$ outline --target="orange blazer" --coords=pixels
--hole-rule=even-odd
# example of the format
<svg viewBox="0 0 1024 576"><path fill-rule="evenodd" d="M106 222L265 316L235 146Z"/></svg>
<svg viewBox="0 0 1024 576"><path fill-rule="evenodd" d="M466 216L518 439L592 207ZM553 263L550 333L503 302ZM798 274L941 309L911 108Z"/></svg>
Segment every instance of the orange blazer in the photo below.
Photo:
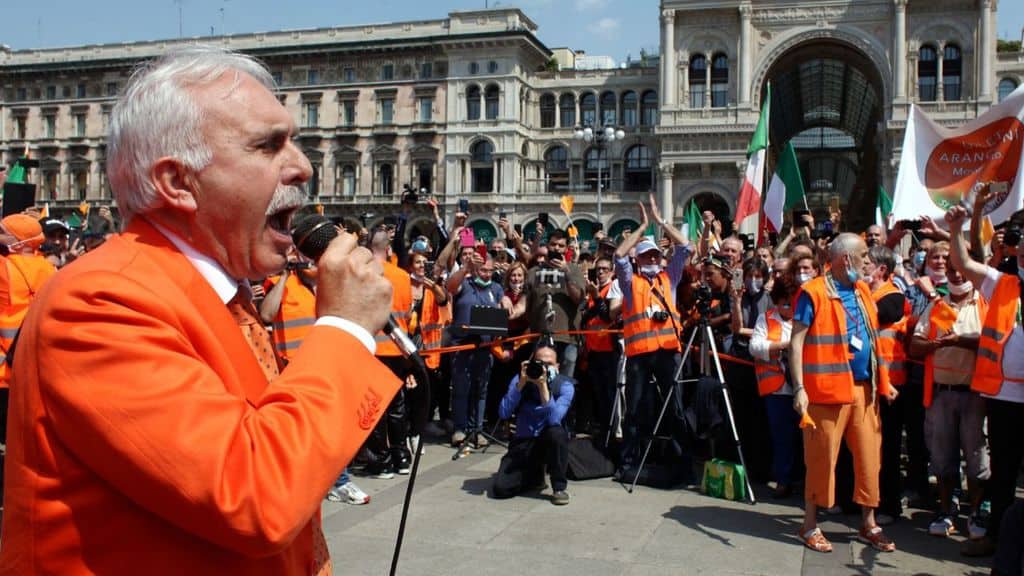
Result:
<svg viewBox="0 0 1024 576"><path fill-rule="evenodd" d="M186 257L146 222L135 220L126 232L68 266L47 283L27 315L17 348L10 402L0 574L283 575L309 574L313 559L312 522L328 489L355 454L402 383L355 338L333 327L314 327L283 373L269 384L230 312Z"/></svg>

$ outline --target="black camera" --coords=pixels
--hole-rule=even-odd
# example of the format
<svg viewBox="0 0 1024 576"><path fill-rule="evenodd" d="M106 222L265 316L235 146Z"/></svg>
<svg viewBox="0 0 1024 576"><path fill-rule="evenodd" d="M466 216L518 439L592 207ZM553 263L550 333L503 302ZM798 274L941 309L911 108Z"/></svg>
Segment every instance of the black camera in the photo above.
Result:
<svg viewBox="0 0 1024 576"><path fill-rule="evenodd" d="M1003 244L1008 247L1017 247L1020 243L1022 236L1021 224L1015 222L1007 225L1003 237Z"/></svg>
<svg viewBox="0 0 1024 576"><path fill-rule="evenodd" d="M663 310L659 310L652 312L651 317L653 321L661 323L666 321L670 318L669 313Z"/></svg>
<svg viewBox="0 0 1024 576"><path fill-rule="evenodd" d="M528 380L537 381L544 377L546 370L546 365L542 362L538 360L530 360L527 364L525 372Z"/></svg>
<svg viewBox="0 0 1024 576"><path fill-rule="evenodd" d="M706 283L701 283L697 288L694 293L695 298L698 311L702 317L707 318L710 316L711 307L714 297L710 287Z"/></svg>
<svg viewBox="0 0 1024 576"><path fill-rule="evenodd" d="M419 198L416 192L406 183L403 190L402 200L401 200L403 204L415 204L418 202Z"/></svg>
<svg viewBox="0 0 1024 576"><path fill-rule="evenodd" d="M311 269L313 266L312 262L306 261L290 261L286 263L286 269L291 271Z"/></svg>

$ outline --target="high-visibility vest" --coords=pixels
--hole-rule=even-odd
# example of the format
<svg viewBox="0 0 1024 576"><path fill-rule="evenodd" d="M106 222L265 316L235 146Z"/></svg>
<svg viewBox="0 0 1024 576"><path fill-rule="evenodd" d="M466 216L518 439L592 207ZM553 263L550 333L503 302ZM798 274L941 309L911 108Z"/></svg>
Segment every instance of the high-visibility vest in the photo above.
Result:
<svg viewBox="0 0 1024 576"><path fill-rule="evenodd" d="M934 352L926 356L924 371L923 400L923 406L927 408L932 404L934 389ZM928 340L934 340L938 334L938 328L936 324L936 318L938 314L938 310L937 303L932 303L930 307L929 322L929 330L927 336ZM984 319L987 313L988 305L986 301L980 294L976 294L977 298L977 304L976 309L979 319ZM960 369L969 370L973 370L974 366L965 366ZM943 301L947 300L950 297L946 296Z"/></svg>
<svg viewBox="0 0 1024 576"><path fill-rule="evenodd" d="M10 350L13 341L18 332L33 298L47 280L56 273L56 268L43 256L36 254L11 254L5 260L9 299L4 305L0 306L0 388L9 388L11 374L5 357Z"/></svg>
<svg viewBox="0 0 1024 576"><path fill-rule="evenodd" d="M588 350L594 352L611 352L615 350L613 339L611 334L599 332L609 328L610 323L596 315L587 321L584 328L589 332L585 335L585 343ZM599 298L605 299L613 283L611 282L599 290ZM594 306L596 301L592 298L588 296L587 308ZM588 331L594 331L592 334Z"/></svg>
<svg viewBox="0 0 1024 576"><path fill-rule="evenodd" d="M680 319L676 309L668 275L663 271L651 280L639 274L634 274L631 285L632 297L628 307L623 309L623 328L626 356L630 357L663 349L679 351L680 347L675 326L680 325ZM673 317L662 322L655 322L651 317L654 309L663 310L667 304L669 308L668 313ZM652 291L655 286L663 299L656 297Z"/></svg>
<svg viewBox="0 0 1024 576"><path fill-rule="evenodd" d="M905 340L909 318L908 314L909 302L904 296L904 314L901 319L883 328L878 331L879 371L887 374L889 380L892 385L903 385L906 381L906 355ZM884 297L894 294L903 294L890 279L872 293L872 298L876 304Z"/></svg>
<svg viewBox="0 0 1024 576"><path fill-rule="evenodd" d="M1017 276L1005 274L1000 277L989 301L982 328L977 353L974 376L971 387L974 391L991 396L998 394L1004 381L1009 380L1018 385L1024 384L1024 381L1006 378L1003 373L1002 362L1005 346L1018 320L1020 312L1020 281Z"/></svg>
<svg viewBox="0 0 1024 576"><path fill-rule="evenodd" d="M759 395L764 396L774 393L783 387L785 383L785 376L778 362L765 361L755 357L754 363ZM773 307L766 311L767 337L768 342L781 342L784 321L778 315L777 309Z"/></svg>
<svg viewBox="0 0 1024 576"><path fill-rule="evenodd" d="M432 290L423 286L423 299L419 316L415 318L417 326L409 328L414 331L418 329L421 337L421 354L427 366L432 369L437 369L440 365L440 353L431 353L431 351L441 348L444 328L451 322L451 304L450 300L443 306L439 306Z"/></svg>
<svg viewBox="0 0 1024 576"><path fill-rule="evenodd" d="M853 402L853 389L854 381L849 361L854 356L849 352L850 345L847 339L847 315L839 295L831 284L831 273L810 280L800 288L800 292L807 294L813 304L814 320L807 332L802 351L802 364L803 382L809 401L816 404L848 404ZM890 389L887 374L878 369L880 356L876 331L878 325L876 308L867 284L860 280L855 286L862 318L867 318L866 332L870 341L862 344L870 347L870 371L879 395L887 395Z"/></svg>
<svg viewBox="0 0 1024 576"><path fill-rule="evenodd" d="M312 291L304 285L298 276L299 272L292 272L287 277L281 299L281 304L272 321L272 337L276 352L283 362L287 363L298 348L315 323L316 319L316 299ZM280 276L267 282L272 285L280 280Z"/></svg>
<svg viewBox="0 0 1024 576"><path fill-rule="evenodd" d="M385 260L383 264L384 276L393 286L392 309L392 315L401 329L408 333L409 320L412 306L411 280L408 273L399 267ZM375 356L390 357L401 356L401 352L388 335L381 330L375 335L376 349Z"/></svg>

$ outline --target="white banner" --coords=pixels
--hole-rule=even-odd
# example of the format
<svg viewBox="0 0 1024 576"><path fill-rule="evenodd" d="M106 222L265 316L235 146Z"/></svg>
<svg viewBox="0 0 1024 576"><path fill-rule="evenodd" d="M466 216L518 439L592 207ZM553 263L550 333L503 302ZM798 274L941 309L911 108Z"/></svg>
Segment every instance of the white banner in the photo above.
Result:
<svg viewBox="0 0 1024 576"><path fill-rule="evenodd" d="M998 194L984 209L994 223L1002 222L1024 205L1024 184L1021 179L1024 141L1024 84L1003 101L981 116L956 129L950 129L937 125L916 106L912 106L906 129L894 195L892 217L894 221L918 219L926 215L940 222L947 209L959 202L970 210L977 191L984 184L991 183Z"/></svg>

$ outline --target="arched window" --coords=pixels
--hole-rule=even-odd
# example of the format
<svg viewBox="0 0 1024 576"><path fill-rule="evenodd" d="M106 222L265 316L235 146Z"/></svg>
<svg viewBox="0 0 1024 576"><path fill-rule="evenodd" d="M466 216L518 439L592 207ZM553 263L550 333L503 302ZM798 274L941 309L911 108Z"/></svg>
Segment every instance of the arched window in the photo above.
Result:
<svg viewBox="0 0 1024 576"><path fill-rule="evenodd" d="M594 93L589 92L582 95L580 99L580 108L581 124L584 126L596 127L597 123L596 104L597 100Z"/></svg>
<svg viewBox="0 0 1024 576"><path fill-rule="evenodd" d="M1010 78L1004 78L999 82L998 89L998 101L1001 102L1013 92L1018 87L1018 83L1014 80Z"/></svg>
<svg viewBox="0 0 1024 576"><path fill-rule="evenodd" d="M354 196L356 192L356 175L355 166L348 164L343 166L341 174L342 184L342 196Z"/></svg>
<svg viewBox="0 0 1024 576"><path fill-rule="evenodd" d="M600 103L600 110L601 124L605 126L612 126L617 124L616 103L616 97L614 93L606 90L601 96Z"/></svg>
<svg viewBox="0 0 1024 576"><path fill-rule="evenodd" d="M945 101L957 101L961 100L962 71L962 57L960 48L954 44L949 44L945 46L943 53L943 97Z"/></svg>
<svg viewBox="0 0 1024 576"><path fill-rule="evenodd" d="M652 190L653 179L652 168L652 158L650 150L646 145L637 145L627 150L625 158L625 180L624 187L625 191L633 191L640 192Z"/></svg>
<svg viewBox="0 0 1024 576"><path fill-rule="evenodd" d="M467 115L467 120L480 120L481 104L481 92L479 87L475 85L472 85L467 88L466 93Z"/></svg>
<svg viewBox="0 0 1024 576"><path fill-rule="evenodd" d="M610 179L609 163L606 148L591 147L585 154L584 159L584 179L583 188L589 191L596 191L599 178L602 190L607 190Z"/></svg>
<svg viewBox="0 0 1024 576"><path fill-rule="evenodd" d="M545 153L545 174L548 192L563 192L568 191L570 187L569 166L569 156L567 148L563 146L554 146Z"/></svg>
<svg viewBox="0 0 1024 576"><path fill-rule="evenodd" d="M475 193L489 193L494 191L494 171L493 148L492 144L486 140L480 140L471 146L471 191Z"/></svg>
<svg viewBox="0 0 1024 576"><path fill-rule="evenodd" d="M498 118L499 108L499 90L498 86L492 84L487 87L485 93L485 118L492 120Z"/></svg>
<svg viewBox="0 0 1024 576"><path fill-rule="evenodd" d="M691 57L688 72L690 96L690 108L695 109L699 109L705 106L707 91L706 80L707 61L705 55L696 55Z"/></svg>
<svg viewBox="0 0 1024 576"><path fill-rule="evenodd" d="M724 54L719 53L714 56L712 61L711 80L711 106L718 108L727 106L729 73L729 68L728 57Z"/></svg>
<svg viewBox="0 0 1024 576"><path fill-rule="evenodd" d="M575 99L574 95L570 93L566 93L561 95L559 103L560 113L560 126L564 128L571 128L575 126L576 122L576 118Z"/></svg>
<svg viewBox="0 0 1024 576"><path fill-rule="evenodd" d="M380 164L379 171L379 191L381 195L388 196L393 195L394 176L393 167L390 163Z"/></svg>
<svg viewBox="0 0 1024 576"><path fill-rule="evenodd" d="M918 99L921 101L935 101L937 98L937 54L935 48L931 46L922 46L919 51L918 66Z"/></svg>
<svg viewBox="0 0 1024 576"><path fill-rule="evenodd" d="M641 125L650 126L654 126L658 124L658 97L656 91L647 91L643 93L641 104Z"/></svg>
<svg viewBox="0 0 1024 576"><path fill-rule="evenodd" d="M556 100L553 94L548 93L541 96L540 102L541 124L541 128L554 128L556 125Z"/></svg>
<svg viewBox="0 0 1024 576"><path fill-rule="evenodd" d="M628 127L637 125L639 112L638 107L638 100L636 92L632 91L627 91L622 96L621 111L622 109L622 124Z"/></svg>

